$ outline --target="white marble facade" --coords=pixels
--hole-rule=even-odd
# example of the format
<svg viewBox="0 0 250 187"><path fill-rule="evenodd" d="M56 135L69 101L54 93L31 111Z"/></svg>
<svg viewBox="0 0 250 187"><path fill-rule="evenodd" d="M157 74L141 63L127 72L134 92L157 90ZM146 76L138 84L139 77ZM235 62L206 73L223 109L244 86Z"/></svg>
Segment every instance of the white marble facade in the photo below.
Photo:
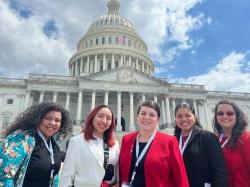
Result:
<svg viewBox="0 0 250 187"><path fill-rule="evenodd" d="M154 65L147 53L147 46L143 40L139 35L130 21L119 14L119 10L120 4L118 0L109 0L107 5L108 9L108 13L96 19L90 26L88 30L80 40L77 45L77 52L69 59L69 76L60 76L40 74L30 74L27 79L0 78L0 131L6 128L15 117L21 112L33 104L45 101L50 101L59 103L69 110L72 117L77 125L81 124L93 107L99 104L109 104L118 120L117 130L121 132L120 117L125 117L126 127L126 131L130 131L137 128L135 124L137 108L140 102L148 99L152 99L159 103L161 110L161 128L173 128L174 116L173 112L176 105L182 102L187 102L194 107L201 123L205 129L212 130L212 122L214 106L220 99L231 99L238 103L250 119L250 93L217 92L206 90L204 85L180 84L173 84L153 76L154 69Z"/></svg>

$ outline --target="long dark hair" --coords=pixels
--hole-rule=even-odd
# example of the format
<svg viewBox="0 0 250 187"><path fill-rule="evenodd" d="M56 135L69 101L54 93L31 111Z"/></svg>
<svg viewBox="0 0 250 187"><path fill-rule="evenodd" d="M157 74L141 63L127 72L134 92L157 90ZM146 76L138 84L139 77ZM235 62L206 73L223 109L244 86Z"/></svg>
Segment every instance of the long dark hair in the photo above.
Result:
<svg viewBox="0 0 250 187"><path fill-rule="evenodd" d="M113 134L115 125L113 112L112 111L107 105L100 105L96 107L90 112L91 113L87 116L84 128L82 131L84 135L85 140L95 139L94 138L93 133L94 129L93 122L95 115L96 117L97 112L103 108L107 108L111 111L112 115L112 121L110 127L104 133L104 139L107 143L109 147L111 147L115 144L115 140Z"/></svg>
<svg viewBox="0 0 250 187"><path fill-rule="evenodd" d="M222 100L217 103L215 107L213 123L214 131L217 134L221 134L222 132L222 128L219 124L217 120L217 115L216 117L218 106L221 104L227 104L232 106L235 112L236 118L236 123L232 130L230 139L228 143L229 147L234 148L235 148L236 144L240 137L240 136L245 130L248 124L248 122L246 116L240 108L236 103L230 100Z"/></svg>
<svg viewBox="0 0 250 187"><path fill-rule="evenodd" d="M7 128L5 136L6 135L7 136L13 132L19 129L26 130L31 130L35 131L45 116L48 112L55 111L60 112L62 116L60 130L55 134L54 138L58 139L61 137L65 137L70 134L71 134L72 130L72 121L71 119L68 111L58 104L54 103L47 103L43 102L45 103L40 103L32 106L23 112L19 114L12 124Z"/></svg>
<svg viewBox="0 0 250 187"><path fill-rule="evenodd" d="M202 126L201 126L199 121L195 113L195 112L194 108L187 103L184 103L177 105L174 112L175 118L178 110L178 109L183 108L185 108L191 112L196 118L196 119L195 123L194 128L202 129ZM181 133L181 129L176 125L176 121L175 124L175 126L174 135L178 137L179 137Z"/></svg>

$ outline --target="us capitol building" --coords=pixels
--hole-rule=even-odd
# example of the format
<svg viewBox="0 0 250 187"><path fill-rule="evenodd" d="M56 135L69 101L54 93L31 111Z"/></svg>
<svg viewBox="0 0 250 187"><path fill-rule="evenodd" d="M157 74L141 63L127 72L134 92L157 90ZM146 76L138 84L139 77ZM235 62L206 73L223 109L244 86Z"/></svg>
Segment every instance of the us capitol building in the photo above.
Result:
<svg viewBox="0 0 250 187"><path fill-rule="evenodd" d="M125 121L125 131L136 130L136 111L140 102L151 99L159 103L161 110L161 122L160 128L169 130L173 129L174 119L174 109L176 105L183 102L187 102L194 107L201 123L205 129L212 130L212 121L215 104L222 99L230 99L236 101L250 118L250 93L226 92L210 91L205 89L205 85L181 84L177 84L171 83L153 76L154 70L154 64L148 55L147 45L137 32L131 22L126 18L119 14L120 5L119 0L109 0L107 4L108 10L107 14L99 17L90 25L88 30L80 40L77 45L77 51L69 60L68 64L70 76L63 76L43 74L29 74L28 79L0 78L0 131L6 128L17 115L28 107L34 104L45 101L52 101L62 104L69 111L75 123L76 127L83 123L86 116L96 105L101 104L109 105L117 118L117 131L121 131L121 116Z"/></svg>

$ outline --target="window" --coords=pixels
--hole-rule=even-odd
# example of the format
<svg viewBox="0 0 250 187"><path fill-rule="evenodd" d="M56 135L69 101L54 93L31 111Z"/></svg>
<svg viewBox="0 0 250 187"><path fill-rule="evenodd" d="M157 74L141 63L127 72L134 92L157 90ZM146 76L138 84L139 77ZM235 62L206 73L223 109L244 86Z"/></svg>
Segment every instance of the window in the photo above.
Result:
<svg viewBox="0 0 250 187"><path fill-rule="evenodd" d="M98 38L96 38L96 45L98 45Z"/></svg>
<svg viewBox="0 0 250 187"><path fill-rule="evenodd" d="M13 104L13 99L7 99L7 104Z"/></svg>
<svg viewBox="0 0 250 187"><path fill-rule="evenodd" d="M112 44L112 37L109 37L109 44Z"/></svg>
<svg viewBox="0 0 250 187"><path fill-rule="evenodd" d="M6 129L9 125L11 121L12 113L10 112L4 112L3 115L3 122L2 120L3 127L2 125L3 129Z"/></svg>
<svg viewBox="0 0 250 187"><path fill-rule="evenodd" d="M119 38L117 37L115 39L117 45L119 42Z"/></svg>
<svg viewBox="0 0 250 187"><path fill-rule="evenodd" d="M131 40L128 40L128 46L131 46Z"/></svg>
<svg viewBox="0 0 250 187"><path fill-rule="evenodd" d="M93 40L90 41L90 45L92 48L93 42Z"/></svg>
<svg viewBox="0 0 250 187"><path fill-rule="evenodd" d="M105 37L102 37L102 44L105 44Z"/></svg>
<svg viewBox="0 0 250 187"><path fill-rule="evenodd" d="M111 61L109 60L107 69L110 70L111 70Z"/></svg>
<svg viewBox="0 0 250 187"><path fill-rule="evenodd" d="M88 42L85 43L86 49L88 46Z"/></svg>

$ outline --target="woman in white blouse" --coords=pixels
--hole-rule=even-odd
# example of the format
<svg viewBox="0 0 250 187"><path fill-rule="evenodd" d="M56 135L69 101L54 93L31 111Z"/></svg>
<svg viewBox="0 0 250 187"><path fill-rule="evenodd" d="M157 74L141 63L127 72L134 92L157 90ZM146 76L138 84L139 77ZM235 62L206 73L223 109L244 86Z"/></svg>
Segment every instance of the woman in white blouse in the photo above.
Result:
<svg viewBox="0 0 250 187"><path fill-rule="evenodd" d="M113 135L114 127L115 127L113 114L111 110L108 106L104 105L100 105L93 109L86 119L85 126L82 132L78 135L71 138L67 151L60 180L60 187L103 187L115 185L117 181L117 166L119 154L119 146L118 142L114 139Z"/></svg>

